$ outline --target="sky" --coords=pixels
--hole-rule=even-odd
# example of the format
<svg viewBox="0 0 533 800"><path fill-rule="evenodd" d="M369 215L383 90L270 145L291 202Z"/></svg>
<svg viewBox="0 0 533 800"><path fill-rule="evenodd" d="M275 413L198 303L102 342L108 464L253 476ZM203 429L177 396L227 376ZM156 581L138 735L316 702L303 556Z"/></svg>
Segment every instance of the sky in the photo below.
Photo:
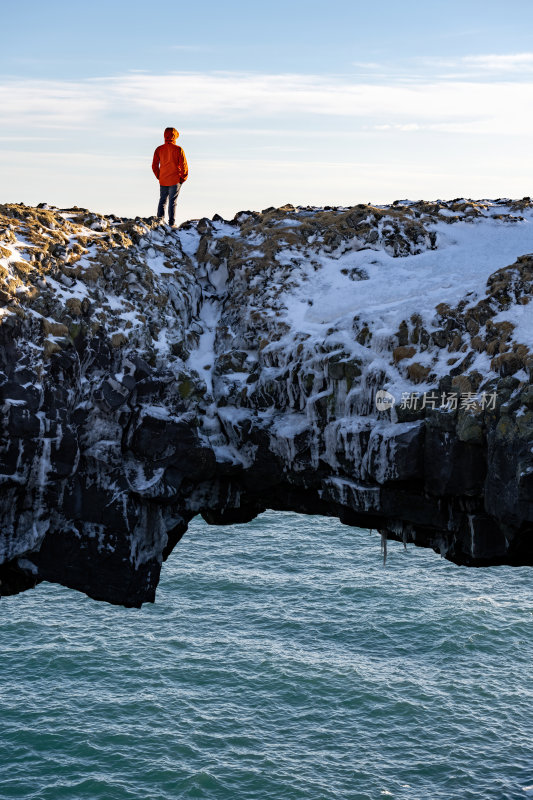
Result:
<svg viewBox="0 0 533 800"><path fill-rule="evenodd" d="M353 205L360 202L387 203L399 199L524 197L533 191L533 0L390 0L270 1L266 3L211 1L149 4L135 0L94 0L90 3L27 0L2 7L2 44L0 50L0 202L48 203L61 207L78 206L104 213L144 217L155 213L159 186L151 171L152 156L166 126L177 127L191 172L178 200L178 221L218 214L230 219L237 211L283 205Z"/></svg>

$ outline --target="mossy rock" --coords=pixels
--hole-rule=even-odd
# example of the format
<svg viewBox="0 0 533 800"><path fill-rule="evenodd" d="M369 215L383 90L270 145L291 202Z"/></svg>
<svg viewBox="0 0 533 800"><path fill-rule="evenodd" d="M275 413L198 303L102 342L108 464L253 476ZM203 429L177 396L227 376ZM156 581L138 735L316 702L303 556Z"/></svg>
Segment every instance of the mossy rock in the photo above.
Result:
<svg viewBox="0 0 533 800"><path fill-rule="evenodd" d="M529 443L533 440L533 411L529 409L526 413L517 415L515 418L516 425L518 430L519 436L524 439Z"/></svg>
<svg viewBox="0 0 533 800"><path fill-rule="evenodd" d="M410 380L417 384L425 381L428 377L430 373L430 367L422 365L418 362L412 363L414 364L409 364L407 368L408 376Z"/></svg>
<svg viewBox="0 0 533 800"><path fill-rule="evenodd" d="M533 386L528 386L522 392L520 396L521 402L529 408L533 410Z"/></svg>
<svg viewBox="0 0 533 800"><path fill-rule="evenodd" d="M67 336L69 332L67 327L65 324L56 322L43 318L41 322L42 326L43 334L46 336L50 335L62 337Z"/></svg>
<svg viewBox="0 0 533 800"><path fill-rule="evenodd" d="M78 317L82 315L82 304L79 298L70 297L66 301L66 307L69 314L73 316Z"/></svg>
<svg viewBox="0 0 533 800"><path fill-rule="evenodd" d="M352 381L356 378L361 376L362 372L362 361L358 359L350 359L344 363L344 375L347 380L352 380Z"/></svg>
<svg viewBox="0 0 533 800"><path fill-rule="evenodd" d="M482 444L484 440L484 435L483 426L480 418L471 413L464 413L460 411L458 416L457 425L457 433L459 440L465 442L473 444Z"/></svg>
<svg viewBox="0 0 533 800"><path fill-rule="evenodd" d="M111 340L111 345L115 350L125 345L128 341L127 336L122 332L117 332L112 335Z"/></svg>
<svg viewBox="0 0 533 800"><path fill-rule="evenodd" d="M416 348L412 345L401 345L393 349L392 354L394 363L398 363L402 360L410 358L414 356L416 352Z"/></svg>
<svg viewBox="0 0 533 800"><path fill-rule="evenodd" d="M79 323L72 322L69 326L69 334L72 339L76 339L80 333L82 329L82 325Z"/></svg>
<svg viewBox="0 0 533 800"><path fill-rule="evenodd" d="M243 367L247 357L247 352L237 350L233 350L228 352L224 353L217 357L215 367L216 374L224 374L234 372L240 372L244 371Z"/></svg>
<svg viewBox="0 0 533 800"><path fill-rule="evenodd" d="M404 346L408 345L409 341L409 328L407 323L404 319L400 324L397 336L399 346Z"/></svg>
<svg viewBox="0 0 533 800"><path fill-rule="evenodd" d="M461 394L471 393L473 390L472 384L468 376L461 374L457 374L459 375L454 375L451 382L452 390Z"/></svg>
<svg viewBox="0 0 533 800"><path fill-rule="evenodd" d="M45 357L49 357L54 354L61 351L61 345L57 341L53 340L46 339L43 344L43 350Z"/></svg>
<svg viewBox="0 0 533 800"><path fill-rule="evenodd" d="M178 382L178 390L180 397L184 400L190 398L193 393L194 385L191 379L186 378Z"/></svg>
<svg viewBox="0 0 533 800"><path fill-rule="evenodd" d="M372 333L367 325L363 325L361 329L357 331L356 336L356 341L363 346L368 345L372 337Z"/></svg>
<svg viewBox="0 0 533 800"><path fill-rule="evenodd" d="M172 343L170 348L173 355L185 361L186 361L189 356L190 352L185 342L183 341L178 341Z"/></svg>
<svg viewBox="0 0 533 800"><path fill-rule="evenodd" d="M509 414L502 414L496 426L496 439L501 440L510 441L514 439L518 433L518 429L514 419Z"/></svg>
<svg viewBox="0 0 533 800"><path fill-rule="evenodd" d="M491 369L499 373L503 377L510 376L517 372L523 365L523 360L515 353L503 353L494 357L491 361Z"/></svg>

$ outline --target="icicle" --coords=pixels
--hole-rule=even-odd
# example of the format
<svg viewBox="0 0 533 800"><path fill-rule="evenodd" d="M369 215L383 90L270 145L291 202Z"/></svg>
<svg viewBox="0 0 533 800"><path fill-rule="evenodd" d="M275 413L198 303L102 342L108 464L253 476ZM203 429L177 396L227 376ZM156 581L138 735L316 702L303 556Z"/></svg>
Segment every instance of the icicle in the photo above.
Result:
<svg viewBox="0 0 533 800"><path fill-rule="evenodd" d="M402 541L403 539L404 550L407 550L407 535L405 527L403 530Z"/></svg>
<svg viewBox="0 0 533 800"><path fill-rule="evenodd" d="M381 551L383 554L383 564L385 567L387 555L387 536L386 532L381 532Z"/></svg>

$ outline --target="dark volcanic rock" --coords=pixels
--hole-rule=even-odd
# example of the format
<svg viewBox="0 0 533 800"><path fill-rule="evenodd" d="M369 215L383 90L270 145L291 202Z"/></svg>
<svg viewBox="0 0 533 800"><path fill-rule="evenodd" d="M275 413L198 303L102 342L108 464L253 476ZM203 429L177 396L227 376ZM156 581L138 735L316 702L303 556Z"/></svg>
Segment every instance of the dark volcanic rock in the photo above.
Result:
<svg viewBox="0 0 533 800"><path fill-rule="evenodd" d="M360 205L350 209L273 208L239 214L229 223L217 216L170 229L154 220L121 220L84 211L0 206L0 595L21 592L46 579L110 602L133 607L154 599L161 567L197 513L216 525L248 522L267 508L338 517L345 524L376 529L384 536L431 548L454 562L471 566L533 564L533 344L519 325L533 289L533 256L514 258L522 240L513 238L533 222L532 204L478 203L463 200L450 203L397 203L387 208ZM441 275L439 248L452 224L471 232L472 253L457 249L458 276ZM509 260L504 247L492 266L475 263L475 238L494 236L500 247L502 225L509 239ZM415 292L421 269L430 301Z"/></svg>

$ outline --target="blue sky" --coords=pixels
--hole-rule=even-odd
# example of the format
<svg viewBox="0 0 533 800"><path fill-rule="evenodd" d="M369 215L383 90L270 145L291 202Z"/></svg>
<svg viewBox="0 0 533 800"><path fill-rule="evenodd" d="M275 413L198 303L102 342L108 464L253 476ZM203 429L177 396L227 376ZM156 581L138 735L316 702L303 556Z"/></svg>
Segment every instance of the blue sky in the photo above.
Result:
<svg viewBox="0 0 533 800"><path fill-rule="evenodd" d="M522 196L533 192L533 164L530 156L533 124L533 3L529 0L461 0L382 0L378 2L251 2L149 4L136 1L82 4L28 1L3 8L3 36L0 59L0 200L83 206L110 213L152 215L158 186L150 171L151 156L166 125L176 126L190 165L190 178L179 199L180 219L282 204L351 204L408 198Z"/></svg>

